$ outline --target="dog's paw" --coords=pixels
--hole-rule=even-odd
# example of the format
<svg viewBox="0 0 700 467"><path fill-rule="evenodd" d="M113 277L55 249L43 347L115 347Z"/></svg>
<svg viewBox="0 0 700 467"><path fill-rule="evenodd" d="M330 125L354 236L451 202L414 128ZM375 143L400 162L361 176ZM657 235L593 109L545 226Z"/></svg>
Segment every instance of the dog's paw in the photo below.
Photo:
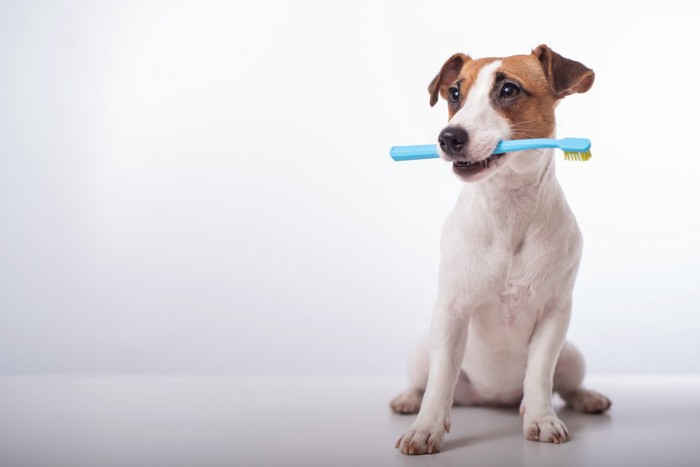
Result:
<svg viewBox="0 0 700 467"><path fill-rule="evenodd" d="M612 403L607 397L595 391L584 389L579 389L566 395L565 400L567 404L572 410L583 413L594 414L599 414L603 413L609 409Z"/></svg>
<svg viewBox="0 0 700 467"><path fill-rule="evenodd" d="M405 454L414 455L435 453L439 451L442 445L444 437L446 431L449 431L449 422L442 423L438 422L430 425L425 425L416 423L403 435L396 442L395 447Z"/></svg>
<svg viewBox="0 0 700 467"><path fill-rule="evenodd" d="M394 412L402 414L413 414L418 413L422 402L423 392L415 389L409 389L397 395L390 403L390 406Z"/></svg>
<svg viewBox="0 0 700 467"><path fill-rule="evenodd" d="M529 420L526 419L524 423L524 435L527 440L560 444L570 440L569 432L563 422L554 415L545 415Z"/></svg>

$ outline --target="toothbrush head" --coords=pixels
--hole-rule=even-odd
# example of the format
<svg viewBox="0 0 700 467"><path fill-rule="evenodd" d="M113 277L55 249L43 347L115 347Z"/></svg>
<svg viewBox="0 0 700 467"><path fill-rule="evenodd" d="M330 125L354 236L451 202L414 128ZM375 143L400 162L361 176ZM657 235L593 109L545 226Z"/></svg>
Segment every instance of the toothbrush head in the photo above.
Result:
<svg viewBox="0 0 700 467"><path fill-rule="evenodd" d="M580 152L573 152L565 151L564 156L565 160L572 161L585 161L589 160L592 156L590 150Z"/></svg>

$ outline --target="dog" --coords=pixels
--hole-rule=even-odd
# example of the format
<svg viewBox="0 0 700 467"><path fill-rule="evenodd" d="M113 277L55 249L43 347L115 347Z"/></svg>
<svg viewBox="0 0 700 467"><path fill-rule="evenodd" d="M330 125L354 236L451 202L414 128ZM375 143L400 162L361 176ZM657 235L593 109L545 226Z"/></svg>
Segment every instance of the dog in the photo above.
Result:
<svg viewBox="0 0 700 467"><path fill-rule="evenodd" d="M594 72L581 63L559 55L544 44L539 46L528 55L474 59L459 52L448 59L429 86L430 105L434 107L440 94L448 103L449 121L438 137L440 158L452 163L453 172L465 183L457 202L446 221L442 233L438 292L429 334L412 349L409 365L410 387L390 401L391 409L402 414L419 413L409 430L394 445L407 455L439 452L446 432L450 430L451 405L519 405L525 439L560 444L570 439L569 431L553 410L552 397L556 391L573 410L585 413L604 413L612 404L606 396L581 386L585 372L583 355L565 339L571 315L572 293L582 252L582 236L555 175L554 150L531 150L492 155L499 140L554 137L555 131L555 109L564 96L589 91L595 79Z"/></svg>

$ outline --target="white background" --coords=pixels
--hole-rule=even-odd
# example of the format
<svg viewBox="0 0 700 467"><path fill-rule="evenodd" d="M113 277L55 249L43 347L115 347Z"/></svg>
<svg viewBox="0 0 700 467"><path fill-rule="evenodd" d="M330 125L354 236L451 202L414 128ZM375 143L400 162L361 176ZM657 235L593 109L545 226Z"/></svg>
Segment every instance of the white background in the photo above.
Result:
<svg viewBox="0 0 700 467"><path fill-rule="evenodd" d="M698 134L700 36L696 17L672 2L614 4L547 2L298 2L14 2L0 3L0 372L401 373L410 344L427 329L435 293L440 228L461 186L442 161L391 162L389 146L432 142L446 121L445 102L429 108L427 86L446 58L459 50L477 57L526 53L541 43L596 70L597 80L590 93L567 98L558 109L559 135L591 137L594 157L589 163L558 162L558 175L586 238L570 335L587 356L589 371L597 373L699 372L700 232L697 210L700 173Z"/></svg>

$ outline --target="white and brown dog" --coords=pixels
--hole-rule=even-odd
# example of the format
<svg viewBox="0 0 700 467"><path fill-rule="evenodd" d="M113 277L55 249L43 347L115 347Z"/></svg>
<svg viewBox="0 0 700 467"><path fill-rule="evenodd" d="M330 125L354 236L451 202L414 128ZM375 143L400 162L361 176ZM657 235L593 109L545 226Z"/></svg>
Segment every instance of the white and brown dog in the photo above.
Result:
<svg viewBox="0 0 700 467"><path fill-rule="evenodd" d="M594 82L594 72L578 62L560 56L542 44L528 55L475 59L460 53L449 58L429 87L431 105L436 104L439 94L448 101L449 123L439 135L440 156L453 164L454 173L467 183L443 228L438 294L429 335L415 346L409 363L410 388L391 400L391 407L398 413L419 413L413 425L395 444L405 454L424 454L438 451L449 428L451 405L518 405L524 421L524 436L529 440L558 443L569 440L569 432L552 407L553 390L574 410L587 413L602 413L612 405L608 397L581 387L585 363L579 351L565 339L571 313L573 289L582 250L582 238L574 216L555 177L553 150L522 151L492 156L492 152L500 140L553 137L555 130L554 111L560 99L570 94L587 92Z"/></svg>

